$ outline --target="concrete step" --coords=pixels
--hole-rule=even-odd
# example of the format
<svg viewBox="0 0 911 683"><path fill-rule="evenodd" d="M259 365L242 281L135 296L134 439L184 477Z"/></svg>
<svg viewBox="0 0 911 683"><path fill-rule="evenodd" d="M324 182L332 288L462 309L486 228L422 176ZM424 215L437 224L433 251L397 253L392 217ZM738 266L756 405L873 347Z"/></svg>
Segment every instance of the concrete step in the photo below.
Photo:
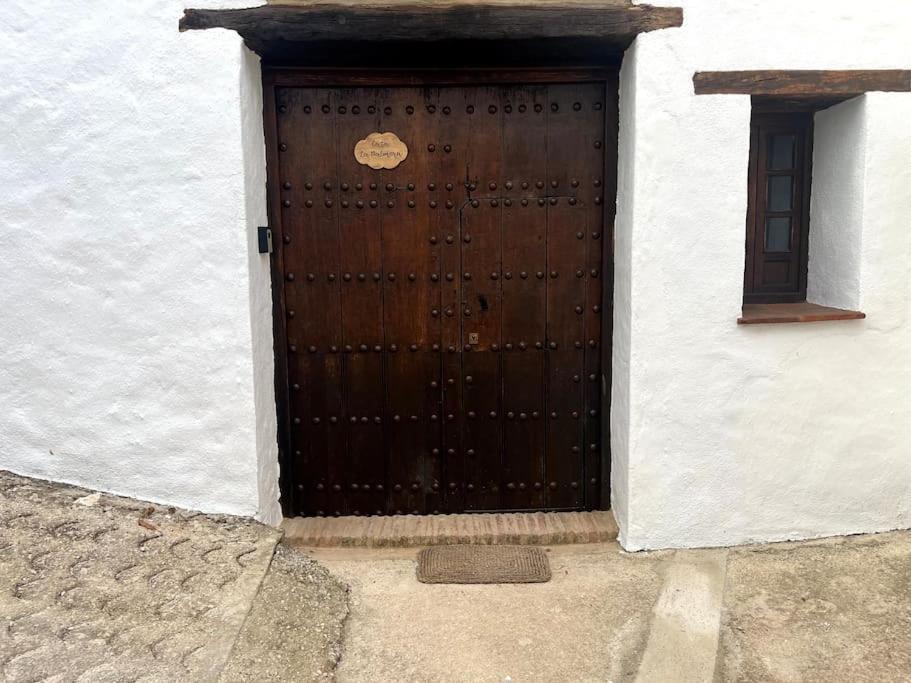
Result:
<svg viewBox="0 0 911 683"><path fill-rule="evenodd" d="M608 542L617 539L618 528L611 511L583 512L466 514L422 516L409 515L380 517L286 518L282 524L285 542L298 547L410 547L453 544L514 544L547 545Z"/></svg>

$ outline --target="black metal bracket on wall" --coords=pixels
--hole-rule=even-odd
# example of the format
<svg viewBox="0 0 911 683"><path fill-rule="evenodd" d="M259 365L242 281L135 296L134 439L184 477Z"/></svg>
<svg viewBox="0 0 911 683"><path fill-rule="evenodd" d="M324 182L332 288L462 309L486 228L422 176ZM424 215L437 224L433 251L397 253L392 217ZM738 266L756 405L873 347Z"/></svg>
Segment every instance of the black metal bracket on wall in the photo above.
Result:
<svg viewBox="0 0 911 683"><path fill-rule="evenodd" d="M272 230L268 227L259 226L258 229L258 252L261 254L271 254L273 250L272 245Z"/></svg>

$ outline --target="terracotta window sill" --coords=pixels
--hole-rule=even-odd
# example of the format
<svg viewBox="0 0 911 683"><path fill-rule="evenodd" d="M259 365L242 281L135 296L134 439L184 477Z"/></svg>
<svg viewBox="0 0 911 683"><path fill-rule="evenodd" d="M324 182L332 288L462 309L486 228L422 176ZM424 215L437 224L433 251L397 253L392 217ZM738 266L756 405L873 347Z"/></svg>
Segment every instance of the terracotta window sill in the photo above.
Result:
<svg viewBox="0 0 911 683"><path fill-rule="evenodd" d="M832 308L810 303L783 303L781 304L744 304L742 310L742 315L737 322L742 325L753 324L773 324L819 322L826 321L863 319L867 316L863 312Z"/></svg>

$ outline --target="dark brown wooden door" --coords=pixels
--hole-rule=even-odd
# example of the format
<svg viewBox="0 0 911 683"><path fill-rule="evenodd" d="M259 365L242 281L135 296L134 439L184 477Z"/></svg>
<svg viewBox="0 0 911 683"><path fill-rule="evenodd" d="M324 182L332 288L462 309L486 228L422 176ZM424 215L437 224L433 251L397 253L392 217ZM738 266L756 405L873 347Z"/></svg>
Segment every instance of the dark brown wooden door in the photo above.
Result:
<svg viewBox="0 0 911 683"><path fill-rule="evenodd" d="M607 96L603 82L517 86L386 88L276 88L277 243L287 354L289 442L297 513L311 515L418 513L500 510L574 509L599 506L602 483L601 421L605 152L616 154L605 143ZM357 162L353 148L372 132L393 132L408 145L408 158L394 170L374 170Z"/></svg>

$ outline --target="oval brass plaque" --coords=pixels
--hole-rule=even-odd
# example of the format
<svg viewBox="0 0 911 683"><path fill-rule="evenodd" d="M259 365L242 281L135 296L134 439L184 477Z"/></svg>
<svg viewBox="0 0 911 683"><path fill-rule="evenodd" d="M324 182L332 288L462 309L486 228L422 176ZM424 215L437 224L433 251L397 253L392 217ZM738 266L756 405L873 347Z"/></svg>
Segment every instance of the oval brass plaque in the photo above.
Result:
<svg viewBox="0 0 911 683"><path fill-rule="evenodd" d="M397 137L396 133L388 132L382 133L374 132L356 144L354 151L356 160L361 164L366 165L375 170L384 169L394 169L406 159L408 155L407 145Z"/></svg>

